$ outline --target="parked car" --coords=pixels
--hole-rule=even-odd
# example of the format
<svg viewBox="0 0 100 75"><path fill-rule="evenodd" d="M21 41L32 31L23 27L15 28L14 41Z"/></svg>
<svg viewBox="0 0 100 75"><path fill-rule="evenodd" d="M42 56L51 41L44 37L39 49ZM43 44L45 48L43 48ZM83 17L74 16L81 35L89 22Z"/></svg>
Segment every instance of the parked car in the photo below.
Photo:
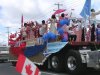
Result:
<svg viewBox="0 0 100 75"><path fill-rule="evenodd" d="M9 57L9 46L0 46L0 62L3 62L8 61Z"/></svg>

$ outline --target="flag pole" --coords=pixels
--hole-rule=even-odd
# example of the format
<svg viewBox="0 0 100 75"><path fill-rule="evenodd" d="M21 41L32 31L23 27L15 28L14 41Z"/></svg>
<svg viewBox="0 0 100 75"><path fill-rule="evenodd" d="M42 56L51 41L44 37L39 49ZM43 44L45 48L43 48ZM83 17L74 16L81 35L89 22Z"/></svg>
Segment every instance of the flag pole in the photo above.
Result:
<svg viewBox="0 0 100 75"><path fill-rule="evenodd" d="M86 0L83 8L80 14L84 19L84 36L85 38L86 31L85 31L87 27L87 24L86 26L87 22L88 21L89 21L90 16L91 4L91 0ZM88 18L87 20L87 16L88 14ZM84 37L84 39L83 42L85 39ZM88 23L89 23L90 22L88 22Z"/></svg>
<svg viewBox="0 0 100 75"><path fill-rule="evenodd" d="M21 20L21 29L23 26L23 15L22 13Z"/></svg>

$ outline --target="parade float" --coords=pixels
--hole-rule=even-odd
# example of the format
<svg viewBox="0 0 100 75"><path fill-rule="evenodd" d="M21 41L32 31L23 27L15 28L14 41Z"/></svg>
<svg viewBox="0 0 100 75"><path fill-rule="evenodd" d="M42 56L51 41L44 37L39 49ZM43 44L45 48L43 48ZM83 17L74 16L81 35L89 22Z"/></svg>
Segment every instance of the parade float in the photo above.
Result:
<svg viewBox="0 0 100 75"><path fill-rule="evenodd" d="M27 57L36 64L41 65L43 65L47 70L48 68L50 69L58 72L62 70L66 70L68 72L72 74L76 74L83 71L87 68L85 67L100 69L100 23L96 23L97 27L95 31L93 25L95 23L87 25L87 29L83 26L81 26L85 24L83 20L83 19L78 18L74 19L69 17L67 17L62 13L61 17L59 17L59 20L56 20L55 15L54 13L50 20L49 18L47 23L43 20L41 25L36 22L34 22L24 23L24 24L21 28L20 32L10 35L9 43L10 47L10 57L9 61L11 61L13 65L17 60L18 56L21 54L25 55ZM46 28L46 30L41 30L44 28ZM46 25L49 25L50 23L51 27ZM38 31L42 31L45 33L40 32ZM66 10L60 12L60 13L65 11ZM60 8L59 12L61 10ZM96 32L96 34L93 33ZM57 10L56 12L58 13ZM26 30L25 28L26 26Z"/></svg>

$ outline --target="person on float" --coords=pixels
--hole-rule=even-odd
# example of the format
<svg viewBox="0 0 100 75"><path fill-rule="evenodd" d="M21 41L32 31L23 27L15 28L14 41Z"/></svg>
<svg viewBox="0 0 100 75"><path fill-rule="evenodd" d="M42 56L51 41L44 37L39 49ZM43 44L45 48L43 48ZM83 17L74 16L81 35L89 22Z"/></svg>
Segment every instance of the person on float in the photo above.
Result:
<svg viewBox="0 0 100 75"><path fill-rule="evenodd" d="M47 20L47 24L51 26L49 27L49 31L48 28L47 28L48 32L46 34L43 35L43 37L45 41L48 41L49 42L51 41L52 42L52 41L56 41L56 38L58 33L57 31L57 19L56 19L56 16L54 15L51 16L51 18L49 20ZM48 27L48 26L47 27Z"/></svg>
<svg viewBox="0 0 100 75"><path fill-rule="evenodd" d="M55 34L57 34L57 20L55 15L52 15L50 19L49 18L50 23L50 27L49 31Z"/></svg>
<svg viewBox="0 0 100 75"><path fill-rule="evenodd" d="M30 38L30 33L31 27L30 26L30 22L28 22L26 27L27 39L28 41Z"/></svg>
<svg viewBox="0 0 100 75"><path fill-rule="evenodd" d="M23 40L25 40L27 37L26 28L27 30L26 26L27 28L27 23L24 23L24 26L22 27L20 31L22 39Z"/></svg>
<svg viewBox="0 0 100 75"><path fill-rule="evenodd" d="M93 41L95 41L95 36L96 38L95 33L95 26L94 22L91 26L91 41L95 42Z"/></svg>
<svg viewBox="0 0 100 75"><path fill-rule="evenodd" d="M60 25L58 29L58 33L61 35L62 39L63 43L64 42L68 41L68 32L67 32L69 28L70 21L68 17L66 17L64 13L62 13L60 18L59 25Z"/></svg>
<svg viewBox="0 0 100 75"><path fill-rule="evenodd" d="M100 14L100 11L96 12L95 9L91 9L90 22L91 26L92 24L96 25L96 16Z"/></svg>
<svg viewBox="0 0 100 75"><path fill-rule="evenodd" d="M46 20L42 20L42 23L39 29L39 35L40 33L39 42L41 44L43 44L45 39L43 41L43 37L46 33L47 35L48 29L48 27L45 21Z"/></svg>
<svg viewBox="0 0 100 75"><path fill-rule="evenodd" d="M96 30L96 41L99 42L100 42L100 24L98 24Z"/></svg>
<svg viewBox="0 0 100 75"><path fill-rule="evenodd" d="M74 30L77 37L76 40L76 42L81 42L82 29L82 25L81 20L79 20L77 19L74 25L75 26Z"/></svg>
<svg viewBox="0 0 100 75"><path fill-rule="evenodd" d="M70 27L68 31L69 36L68 40L69 38L69 42L76 41L77 35L76 37L76 33L73 31L73 27Z"/></svg>
<svg viewBox="0 0 100 75"><path fill-rule="evenodd" d="M39 30L40 37L42 37L46 32L47 34L47 23L46 25L45 20L42 20L42 22L41 26Z"/></svg>
<svg viewBox="0 0 100 75"><path fill-rule="evenodd" d="M35 25L33 21L31 21L30 24L30 39L34 40L35 36L34 35L34 30L35 32L34 28L35 30Z"/></svg>
<svg viewBox="0 0 100 75"><path fill-rule="evenodd" d="M89 24L88 23L86 31L85 40L86 42L90 42L91 40L91 25Z"/></svg>

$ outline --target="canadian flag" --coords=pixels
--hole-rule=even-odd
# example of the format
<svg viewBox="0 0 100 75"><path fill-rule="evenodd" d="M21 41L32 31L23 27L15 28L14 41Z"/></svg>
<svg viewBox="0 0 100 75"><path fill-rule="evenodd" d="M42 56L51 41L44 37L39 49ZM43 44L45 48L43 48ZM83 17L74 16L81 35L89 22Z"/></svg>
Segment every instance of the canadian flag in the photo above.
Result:
<svg viewBox="0 0 100 75"><path fill-rule="evenodd" d="M35 63L34 65L32 61L31 61L23 55L19 55L17 64L16 65L16 70L23 75L40 75L41 74L39 70L36 66Z"/></svg>

